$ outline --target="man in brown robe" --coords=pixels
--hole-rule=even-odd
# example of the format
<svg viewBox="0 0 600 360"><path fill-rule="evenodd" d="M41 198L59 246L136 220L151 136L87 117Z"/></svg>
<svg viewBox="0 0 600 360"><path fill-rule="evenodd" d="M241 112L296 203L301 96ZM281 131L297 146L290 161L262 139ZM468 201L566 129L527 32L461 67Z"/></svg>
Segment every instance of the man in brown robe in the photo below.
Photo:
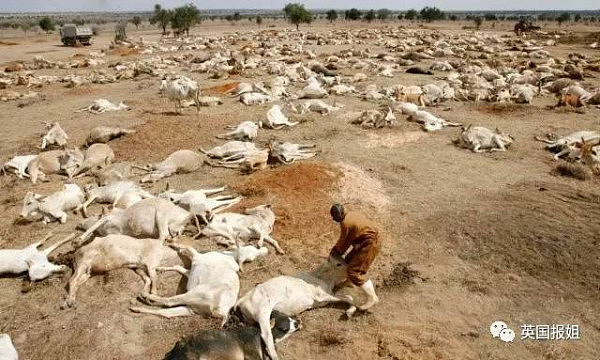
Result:
<svg viewBox="0 0 600 360"><path fill-rule="evenodd" d="M361 310L365 310L375 305L379 300L375 292L373 282L366 279L366 274L377 255L379 254L381 247L376 224L359 212L349 211L347 213L343 206L339 204L335 204L330 208L330 213L334 221L340 223L341 229L340 238L330 252L330 256L344 257L346 262L347 264L347 277L349 282L363 290L368 299L366 303L359 307ZM344 255L351 246L352 250L345 256Z"/></svg>

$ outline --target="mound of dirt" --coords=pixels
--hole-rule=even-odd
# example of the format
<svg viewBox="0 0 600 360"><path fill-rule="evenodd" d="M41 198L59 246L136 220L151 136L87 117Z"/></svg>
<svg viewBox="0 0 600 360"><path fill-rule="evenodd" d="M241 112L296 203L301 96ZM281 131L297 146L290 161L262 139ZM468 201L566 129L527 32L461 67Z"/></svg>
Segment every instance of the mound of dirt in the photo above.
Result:
<svg viewBox="0 0 600 360"><path fill-rule="evenodd" d="M350 164L341 162L334 164L341 170L342 176L339 182L339 187L337 190L336 200L341 203L351 204L360 207L366 206L378 213L383 215L386 214L386 210L390 204L390 201L381 182L360 168Z"/></svg>
<svg viewBox="0 0 600 360"><path fill-rule="evenodd" d="M338 172L328 166L310 162L305 162L254 173L241 184L231 187L234 191L244 196L249 200L245 203L249 207L267 203L272 205L277 217L274 236L285 248L285 244L293 244L295 253L301 253L305 252L326 254L335 235L330 234L332 225L328 215L332 200L330 195L334 188L339 176ZM329 236L324 242L323 236Z"/></svg>

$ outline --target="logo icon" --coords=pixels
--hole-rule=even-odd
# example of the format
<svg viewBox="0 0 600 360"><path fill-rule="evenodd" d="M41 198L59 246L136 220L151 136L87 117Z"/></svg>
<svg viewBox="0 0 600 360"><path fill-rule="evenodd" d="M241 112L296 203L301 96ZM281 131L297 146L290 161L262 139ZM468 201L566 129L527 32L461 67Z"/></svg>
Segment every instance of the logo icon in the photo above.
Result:
<svg viewBox="0 0 600 360"><path fill-rule="evenodd" d="M494 321L490 326L490 332L493 338L498 338L504 342L513 342L515 335L514 331L508 327L506 323L502 321Z"/></svg>

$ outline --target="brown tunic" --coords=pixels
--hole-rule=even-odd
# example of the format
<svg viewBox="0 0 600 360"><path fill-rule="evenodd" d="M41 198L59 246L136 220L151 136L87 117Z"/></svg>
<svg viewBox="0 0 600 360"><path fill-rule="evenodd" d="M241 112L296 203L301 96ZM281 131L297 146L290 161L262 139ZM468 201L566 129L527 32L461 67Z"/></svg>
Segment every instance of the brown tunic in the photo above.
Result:
<svg viewBox="0 0 600 360"><path fill-rule="evenodd" d="M344 220L340 223L341 227L340 238L331 251L331 255L337 255L342 256L352 245L352 249L345 259L348 265L347 272L348 280L357 286L363 285L366 280L365 276L376 256L379 254L381 246L378 235L378 231L374 222L366 218L363 214L351 211L346 214Z"/></svg>

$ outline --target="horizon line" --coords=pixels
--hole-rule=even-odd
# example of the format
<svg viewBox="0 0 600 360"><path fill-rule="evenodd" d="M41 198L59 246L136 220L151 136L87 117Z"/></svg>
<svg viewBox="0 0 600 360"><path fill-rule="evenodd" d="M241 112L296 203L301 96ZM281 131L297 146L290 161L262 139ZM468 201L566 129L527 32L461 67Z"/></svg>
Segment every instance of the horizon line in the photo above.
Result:
<svg viewBox="0 0 600 360"><path fill-rule="evenodd" d="M509 10L505 9L452 9L447 10L441 9L444 12L562 12L600 12L600 8L594 9L513 9ZM4 11L0 10L0 14L28 14L51 13L128 13L150 13L154 12L150 9L148 10L92 10L86 11L68 10L46 11ZM238 10L243 11L278 11L282 13L283 9L269 8L197 8L201 11L234 11ZM401 9L383 8L372 9L370 8L357 8L358 10L365 11L384 9L387 9L393 12L403 12L411 10L420 10L416 8ZM326 11L331 10L342 11L352 9L350 8L310 8L307 10L316 11Z"/></svg>

